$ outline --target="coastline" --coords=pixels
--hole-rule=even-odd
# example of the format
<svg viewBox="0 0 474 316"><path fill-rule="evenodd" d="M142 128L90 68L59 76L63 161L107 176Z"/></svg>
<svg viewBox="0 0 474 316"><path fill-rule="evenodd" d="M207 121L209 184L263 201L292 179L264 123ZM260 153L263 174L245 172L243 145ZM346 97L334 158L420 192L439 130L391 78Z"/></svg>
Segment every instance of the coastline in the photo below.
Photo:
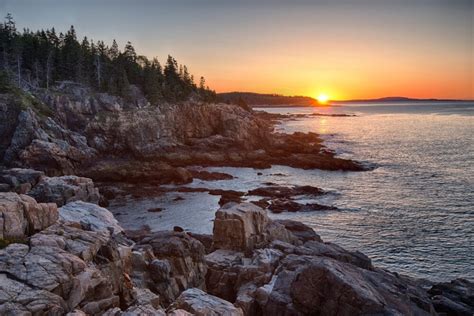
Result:
<svg viewBox="0 0 474 316"><path fill-rule="evenodd" d="M20 286L24 296L0 301L0 311L7 313L43 313L64 314L68 312L113 315L144 312L160 315L183 315L187 312L197 314L256 315L282 312L289 314L328 313L336 302L343 300L344 312L357 314L392 313L427 315L446 310L468 313L473 309L463 291L474 287L470 281L461 279L439 284L398 275L373 266L370 259L361 253L348 251L337 245L323 241L310 227L294 220L274 221L268 218L267 212L303 212L307 209L331 211L331 207L313 203L299 203L294 196L317 196L325 194L324 190L311 186L282 186L271 183L248 192L188 187L187 192L207 192L220 197L221 208L216 212L212 235L188 233L178 226L171 231L153 232L146 226L134 231L125 231L107 209L99 207L120 196L147 196L170 191L166 184L189 184L194 178L215 181L230 179L228 174L193 170L190 166L242 166L260 169L276 164L302 169L362 171L369 169L356 161L338 158L322 144L321 138L315 133L282 134L273 132L273 125L281 116L259 117L237 106L198 104L167 105L160 109L146 107L111 109L112 103L102 100L102 109L96 112L83 108L79 117L71 110L88 106L72 96L64 95L60 98L42 97L56 115L49 117L40 114L37 108L18 109L10 96L4 98L12 128L10 145L5 151L7 168L1 170L2 190L0 197L3 247L0 251L0 292L10 298ZM245 194L261 197L251 203L241 203ZM46 260L41 269L36 269L35 260ZM351 294L341 298L341 290ZM334 289L321 294L322 288ZM12 162L23 168L13 168ZM161 212L157 207L149 212ZM192 122L188 117L199 117ZM133 155L122 155L129 150Z"/></svg>

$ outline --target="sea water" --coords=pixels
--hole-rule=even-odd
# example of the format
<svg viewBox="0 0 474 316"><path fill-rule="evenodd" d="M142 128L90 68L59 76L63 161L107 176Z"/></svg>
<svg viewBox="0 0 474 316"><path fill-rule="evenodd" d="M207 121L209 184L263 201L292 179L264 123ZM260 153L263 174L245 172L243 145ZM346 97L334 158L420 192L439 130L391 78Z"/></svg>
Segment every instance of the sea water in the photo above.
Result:
<svg viewBox="0 0 474 316"><path fill-rule="evenodd" d="M312 201L335 206L340 210L334 211L270 214L274 218L287 218L301 221L310 226L326 241L334 242L350 250L359 250L371 257L375 265L408 275L440 281L461 277L474 278L474 103L442 103L411 103L350 104L315 108L272 108L260 109L274 113L307 114L311 113L334 114L352 114L356 116L309 116L283 122L276 129L282 132L316 132L322 136L327 147L337 152L339 156L356 160L377 166L372 172L346 172L297 169L283 166L274 166L270 169L256 170L249 168L206 168L206 170L230 173L237 178L231 180L215 181L196 180L188 186L246 191L270 182L282 185L310 185L320 187L329 193ZM124 227L135 228L147 223L154 230L170 229L177 225L194 232L211 233L214 213L217 209L219 197L203 193L171 193L160 197L138 200L124 204L112 205L112 210ZM162 207L166 209L158 214L145 211L152 207ZM179 195L185 200L173 201Z"/></svg>

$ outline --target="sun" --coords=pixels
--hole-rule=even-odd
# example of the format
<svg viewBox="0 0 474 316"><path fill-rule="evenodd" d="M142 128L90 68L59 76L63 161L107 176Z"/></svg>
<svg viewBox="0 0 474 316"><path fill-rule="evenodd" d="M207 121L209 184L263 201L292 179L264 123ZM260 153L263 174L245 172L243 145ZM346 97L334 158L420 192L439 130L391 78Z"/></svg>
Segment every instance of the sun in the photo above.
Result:
<svg viewBox="0 0 474 316"><path fill-rule="evenodd" d="M319 104L326 104L329 100L329 98L327 94L322 93L317 96L317 100Z"/></svg>

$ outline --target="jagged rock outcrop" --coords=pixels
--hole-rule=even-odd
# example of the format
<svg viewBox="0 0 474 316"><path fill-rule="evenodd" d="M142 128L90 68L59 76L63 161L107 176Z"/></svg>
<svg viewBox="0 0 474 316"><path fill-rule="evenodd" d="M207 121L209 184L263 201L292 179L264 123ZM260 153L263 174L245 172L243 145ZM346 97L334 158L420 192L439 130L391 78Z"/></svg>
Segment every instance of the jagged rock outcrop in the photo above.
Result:
<svg viewBox="0 0 474 316"><path fill-rule="evenodd" d="M56 204L52 203L38 203L32 198L26 195L18 195L17 193L9 192L4 193L0 193L0 239L11 240L21 240L34 233L43 230L58 220L58 212Z"/></svg>
<svg viewBox="0 0 474 316"><path fill-rule="evenodd" d="M28 107L19 113L15 128L11 137L8 141L9 145L3 156L3 162L7 165L15 167L25 167L32 168L43 171L50 175L57 175L73 173L78 164L95 156L96 151L88 146L86 138L80 134L64 128L50 117L46 117L36 112L33 107ZM11 103L6 106L14 107L18 107L17 103Z"/></svg>
<svg viewBox="0 0 474 316"><path fill-rule="evenodd" d="M62 206L59 210L59 216L62 221L69 222L78 223L86 229L91 230L109 230L116 234L122 232L123 230L111 212L106 209L94 204L81 201L74 201Z"/></svg>
<svg viewBox="0 0 474 316"><path fill-rule="evenodd" d="M109 211L94 204L78 201L68 203L59 209L60 219L39 212L41 203L28 196L10 192L0 194L0 208L3 219L13 214L18 217L7 228L16 227L14 231L7 231L7 236L22 235L22 243L12 243L0 250L0 314L5 315L94 315L98 314L119 316L132 315L412 315L434 315L438 312L450 315L472 315L473 283L463 279L433 285L427 292L424 282L374 267L368 257L359 252L348 251L334 244L323 242L319 236L303 224L292 221L272 221L266 215L266 211L248 203L239 204L229 203L216 213L213 251L206 254L203 243L184 232L127 232L133 241L127 238ZM228 239L223 233L225 229L234 229L230 233L235 240ZM207 243L210 236L199 236Z"/></svg>
<svg viewBox="0 0 474 316"><path fill-rule="evenodd" d="M112 307L130 304L134 301L134 295L131 284L126 277L127 271L127 245L120 245L107 230L95 231L87 231L77 227L58 223L37 234L32 236L28 244L11 244L4 249L0 250L0 277L2 281L0 285L0 310L2 314L13 315L21 313L62 315L75 309L79 309L88 314L98 314Z"/></svg>
<svg viewBox="0 0 474 316"><path fill-rule="evenodd" d="M28 194L40 202L51 202L56 203L59 207L70 202L79 200L92 203L98 204L100 199L99 190L94 185L93 181L88 178L73 176L63 176L59 177L43 177L33 188Z"/></svg>
<svg viewBox="0 0 474 316"><path fill-rule="evenodd" d="M205 277L207 269L204 259L205 250L203 245L197 240L183 232L158 232L136 238L137 242L133 249L132 257L133 271L132 278L137 286L147 288L160 295L161 304L168 305L176 299L180 293L187 289L192 287L201 288L205 288Z"/></svg>
<svg viewBox="0 0 474 316"><path fill-rule="evenodd" d="M40 180L44 176L43 172L31 169L13 168L0 171L0 184L5 184L5 191L13 191L21 194L25 194L29 192Z"/></svg>
<svg viewBox="0 0 474 316"><path fill-rule="evenodd" d="M222 315L235 316L242 316L244 315L241 309L236 307L230 303L217 297L210 295L199 289L192 288L183 292L170 307L168 310L171 311L178 309L183 309L197 316L218 316Z"/></svg>
<svg viewBox="0 0 474 316"><path fill-rule="evenodd" d="M430 315L434 310L427 294L421 287L411 280L381 270L375 271L364 269L326 257L312 256L288 255L281 263L270 283L258 289L255 294L264 314L295 315L302 315L314 313L324 315L365 315L369 314L406 315Z"/></svg>
<svg viewBox="0 0 474 316"><path fill-rule="evenodd" d="M142 181L155 181L163 183L177 179L183 183L189 182L193 175L181 169L150 172L163 162L175 168L196 165L247 166L267 169L274 163L309 169L314 168L333 170L365 170L364 166L352 161L334 157L334 153L324 150L321 139L315 134L296 133L291 135L272 133L271 123L238 106L227 104L209 104L189 101L178 104L162 104L150 107L137 88L130 100L95 92L79 84L64 82L48 91L39 90L17 95L2 95L0 117L5 118L4 132L6 137L0 145L0 151L3 163L10 167L33 168L44 172L49 176L76 174L86 175L96 180L137 181L141 175L145 176Z"/></svg>
<svg viewBox="0 0 474 316"><path fill-rule="evenodd" d="M280 221L276 223L268 219L261 220L257 209L247 208L248 204L232 205L221 208L216 214L214 231L219 233L213 237L220 239L219 232L230 229L229 221L234 221L233 227L238 231L235 236L245 236L253 247L240 246L239 238L233 237L238 241L234 246L229 239L222 243L214 243L214 248L223 247L205 256L208 269L206 277L207 292L232 302L240 307L246 315L307 315L311 314L328 315L395 314L412 315L431 315L435 309L427 292L417 281L373 267L370 259L362 253L348 251L334 244L323 242L317 234L309 232L310 228L302 224L297 224L291 221ZM268 227L277 224L281 226L278 234L270 235ZM255 226L249 225L252 220L264 225L256 233ZM226 220L218 220L223 215L218 212L229 213ZM288 244L289 236L297 239ZM256 239L264 241L256 244L252 241Z"/></svg>

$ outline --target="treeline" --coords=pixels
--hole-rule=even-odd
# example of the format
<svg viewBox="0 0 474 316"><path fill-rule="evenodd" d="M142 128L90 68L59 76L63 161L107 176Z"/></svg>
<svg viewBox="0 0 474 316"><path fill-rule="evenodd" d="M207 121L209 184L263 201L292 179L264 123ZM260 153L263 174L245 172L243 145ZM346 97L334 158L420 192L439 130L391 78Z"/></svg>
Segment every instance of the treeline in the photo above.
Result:
<svg viewBox="0 0 474 316"><path fill-rule="evenodd" d="M164 66L155 58L151 60L144 56L139 56L129 41L121 52L115 39L110 47L102 41L95 42L85 37L79 42L73 25L66 33L57 33L54 28L35 32L25 29L20 34L12 17L9 13L5 19L4 23L0 23L0 65L6 75L15 81L19 86L28 85L35 87L50 88L55 82L68 80L84 84L94 88L99 91L121 96L127 98L130 94L130 85L138 86L152 104L162 101L174 102L187 100L192 97L203 101L212 102L216 101L216 94L206 86L203 76L197 84L185 65L179 65L173 57L169 55Z"/></svg>
<svg viewBox="0 0 474 316"><path fill-rule="evenodd" d="M316 100L310 97L302 96L286 96L275 94L263 94L247 92L230 92L226 93L219 93L217 97L219 102L232 103L240 103L244 102L251 106L285 106L289 105L300 106L313 106L318 104Z"/></svg>

